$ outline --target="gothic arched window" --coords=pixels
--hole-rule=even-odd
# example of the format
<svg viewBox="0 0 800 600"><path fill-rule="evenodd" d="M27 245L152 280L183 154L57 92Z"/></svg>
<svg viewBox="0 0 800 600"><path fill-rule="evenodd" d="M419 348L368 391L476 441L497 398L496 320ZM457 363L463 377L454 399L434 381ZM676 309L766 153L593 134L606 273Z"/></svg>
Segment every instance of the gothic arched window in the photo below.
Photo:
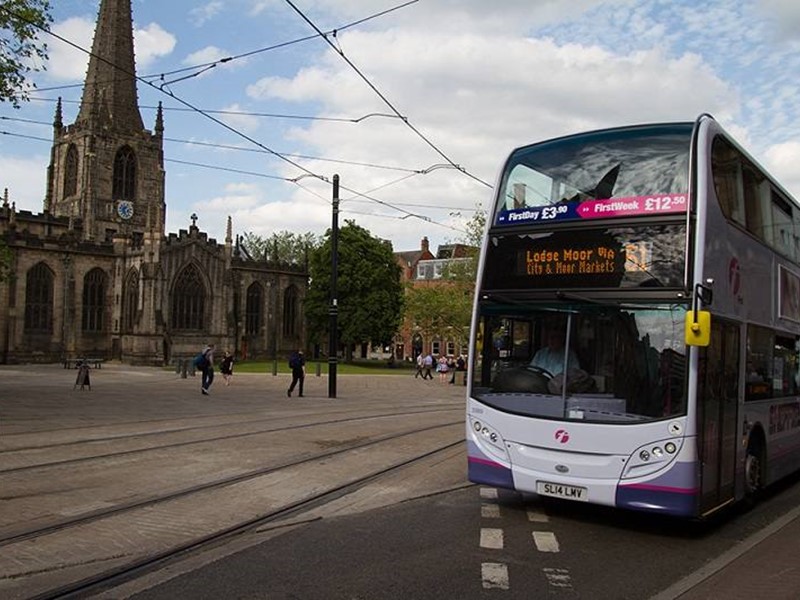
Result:
<svg viewBox="0 0 800 600"><path fill-rule="evenodd" d="M249 335L256 335L260 332L262 317L262 288L259 283L255 282L247 288L245 320L245 332Z"/></svg>
<svg viewBox="0 0 800 600"><path fill-rule="evenodd" d="M41 261L29 270L26 277L25 320L24 325L25 331L37 333L52 333L53 327L52 319L53 309L54 275L50 268Z"/></svg>
<svg viewBox="0 0 800 600"><path fill-rule="evenodd" d="M83 331L92 332L101 332L104 328L105 301L107 284L107 277L104 271L99 268L94 268L84 277L83 294L82 319L82 327Z"/></svg>
<svg viewBox="0 0 800 600"><path fill-rule="evenodd" d="M114 200L135 200L136 188L136 158L132 149L128 146L123 146L117 153L114 162L112 196Z"/></svg>
<svg viewBox="0 0 800 600"><path fill-rule="evenodd" d="M122 326L122 332L132 332L136 319L138 309L139 287L139 278L138 271L132 269L127 276L123 288Z"/></svg>
<svg viewBox="0 0 800 600"><path fill-rule="evenodd" d="M73 196L77 193L78 169L78 153L75 144L70 144L67 151L65 162L65 169L63 195L65 198Z"/></svg>
<svg viewBox="0 0 800 600"><path fill-rule="evenodd" d="M188 266L180 274L176 280L172 294L172 328L179 330L202 330L205 322L205 298L206 294L201 275L197 268L193 266Z"/></svg>
<svg viewBox="0 0 800 600"><path fill-rule="evenodd" d="M292 336L296 335L297 331L298 301L298 296L295 286L291 286L284 292L283 309L283 332L284 336Z"/></svg>

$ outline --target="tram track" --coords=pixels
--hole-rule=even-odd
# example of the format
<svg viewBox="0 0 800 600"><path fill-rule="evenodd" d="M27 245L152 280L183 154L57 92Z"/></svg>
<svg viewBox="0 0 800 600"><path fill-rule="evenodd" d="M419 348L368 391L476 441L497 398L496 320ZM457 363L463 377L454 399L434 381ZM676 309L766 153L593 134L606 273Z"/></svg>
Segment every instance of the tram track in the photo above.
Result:
<svg viewBox="0 0 800 600"><path fill-rule="evenodd" d="M16 534L0 537L0 548L19 541L31 539L71 527L100 520L109 516L154 505L201 492L243 482L285 469L329 458L333 458L344 453L423 432L460 424L464 421L455 421L428 427L413 429L387 435L334 450L323 452L229 477L206 483L192 486L166 494L95 511Z"/></svg>
<svg viewBox="0 0 800 600"><path fill-rule="evenodd" d="M55 561L51 566L18 573L0 573L0 582L23 578L44 578L31 598L57 598L78 597L157 568L177 557L206 548L247 531L289 517L297 517L327 503L352 493L376 481L434 457L438 460L463 442L463 420L459 420L425 427L417 427L377 437L370 440L300 458L238 476L191 488L69 520L0 540L4 555L18 554L22 556L34 551L47 556L48 539L55 546L59 546L57 537L68 538L69 531L83 528L85 538L89 529L96 530L98 539L120 523L123 530L145 523L158 539L146 552L135 552L120 542L116 555L83 556L79 565ZM216 507L225 506L225 500L232 503L231 509L248 504L242 519L221 518L209 526L206 513ZM194 518L187 506L194 506L201 513ZM272 504L267 510L260 510L261 502ZM55 585L53 579L69 579Z"/></svg>
<svg viewBox="0 0 800 600"><path fill-rule="evenodd" d="M359 414L359 416L319 421L317 420L281 427L276 427L182 441L168 444L153 445L130 449L59 460L54 460L12 467L0 467L0 475L70 465L93 460L115 458L144 452L148 452L206 443L238 439L257 435L270 434L329 425L336 425L395 417L446 412L461 412L463 408L457 404L452 407L440 407L414 411L405 410L368 415ZM275 423L276 419L273 417L213 424L115 436L103 438L90 438L82 440L0 450L0 464L15 454L29 453L35 451L55 451L60 448L73 447L84 445L88 447L104 443L118 444L130 440L144 440L160 436L176 435L241 426L252 426L261 422ZM296 419L296 417L287 417L287 419Z"/></svg>

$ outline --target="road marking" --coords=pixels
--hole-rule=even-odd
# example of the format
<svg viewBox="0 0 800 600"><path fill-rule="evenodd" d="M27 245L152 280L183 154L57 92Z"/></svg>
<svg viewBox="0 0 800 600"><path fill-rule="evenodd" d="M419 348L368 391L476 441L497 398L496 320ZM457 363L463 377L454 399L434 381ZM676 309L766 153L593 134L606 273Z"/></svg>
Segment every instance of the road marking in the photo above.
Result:
<svg viewBox="0 0 800 600"><path fill-rule="evenodd" d="M550 532L533 532L533 536L534 542L538 550L542 552L550 552L555 553L560 551L559 545L554 533Z"/></svg>
<svg viewBox="0 0 800 600"><path fill-rule="evenodd" d="M549 522L549 517L541 511L535 510L529 510L527 513L529 522L534 522L545 523Z"/></svg>
<svg viewBox="0 0 800 600"><path fill-rule="evenodd" d="M504 544L503 539L503 530L494 528L481 528L480 545L482 548L495 549L502 549Z"/></svg>
<svg viewBox="0 0 800 600"><path fill-rule="evenodd" d="M493 488L480 488L480 494L481 498L486 499L491 499L496 500L498 497L498 493L497 489Z"/></svg>
<svg viewBox="0 0 800 600"><path fill-rule="evenodd" d="M484 589L500 589L509 590L509 585L508 569L505 564L499 563L482 563L482 580Z"/></svg>
<svg viewBox="0 0 800 600"><path fill-rule="evenodd" d="M543 571L550 585L557 588L564 589L572 589L572 584L568 569L554 568L544 568Z"/></svg>
<svg viewBox="0 0 800 600"><path fill-rule="evenodd" d="M500 518L500 506L496 504L482 504L481 509L481 516L484 518Z"/></svg>

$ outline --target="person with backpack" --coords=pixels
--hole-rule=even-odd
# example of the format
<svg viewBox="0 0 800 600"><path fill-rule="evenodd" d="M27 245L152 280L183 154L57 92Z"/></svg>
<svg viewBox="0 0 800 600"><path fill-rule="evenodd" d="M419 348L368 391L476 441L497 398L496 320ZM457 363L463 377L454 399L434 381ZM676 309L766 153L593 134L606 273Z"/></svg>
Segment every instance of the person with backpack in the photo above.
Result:
<svg viewBox="0 0 800 600"><path fill-rule="evenodd" d="M210 342L194 360L195 367L201 370L202 375L201 382L201 393L204 395L210 395L209 388L213 382L214 376L213 364L214 358L214 344Z"/></svg>
<svg viewBox="0 0 800 600"><path fill-rule="evenodd" d="M305 361L302 349L295 352L293 352L289 360L289 366L292 371L292 381L290 386L287 391L287 396L291 397L293 391L299 383L299 397L303 397L303 389L305 373Z"/></svg>

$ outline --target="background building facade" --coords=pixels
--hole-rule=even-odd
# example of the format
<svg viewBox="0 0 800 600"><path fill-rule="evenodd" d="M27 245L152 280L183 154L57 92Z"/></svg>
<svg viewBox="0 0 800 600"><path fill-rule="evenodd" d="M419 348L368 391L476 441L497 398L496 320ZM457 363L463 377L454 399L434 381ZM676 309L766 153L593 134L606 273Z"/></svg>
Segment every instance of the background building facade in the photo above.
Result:
<svg viewBox="0 0 800 600"><path fill-rule="evenodd" d="M210 238L197 227L196 215L188 229L165 235L166 210L163 147L164 120L160 105L152 131L145 129L138 106L130 0L102 0L79 113L73 125L64 125L60 100L53 119L53 142L42 214L17 211L6 190L0 210L0 237L11 251L11 275L0 283L0 362L49 362L85 356L143 364L163 364L178 356L190 356L209 341L242 357L278 357L302 345L306 336L302 317L308 265L279 261L276 256L254 261L239 251L238 237L234 244L230 217L223 245Z"/></svg>

